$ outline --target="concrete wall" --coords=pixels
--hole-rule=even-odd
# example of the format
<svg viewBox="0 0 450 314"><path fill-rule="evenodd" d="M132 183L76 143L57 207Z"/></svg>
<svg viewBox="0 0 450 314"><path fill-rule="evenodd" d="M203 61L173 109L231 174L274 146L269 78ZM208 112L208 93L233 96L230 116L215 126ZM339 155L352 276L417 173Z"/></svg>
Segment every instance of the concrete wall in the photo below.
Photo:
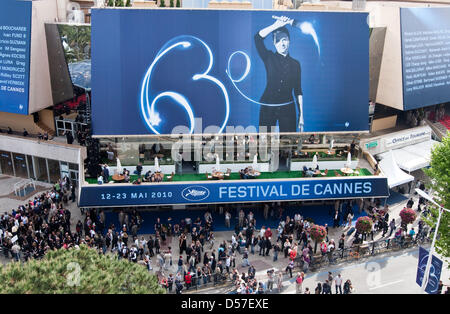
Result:
<svg viewBox="0 0 450 314"><path fill-rule="evenodd" d="M39 116L40 122L41 122L46 126L55 131L54 115L52 110L44 109L39 112Z"/></svg>
<svg viewBox="0 0 450 314"><path fill-rule="evenodd" d="M79 164L80 165L86 157L86 148L76 145L70 145L58 143L51 141L39 141L33 138L25 138L17 136L6 135L0 134L0 150L29 155L56 160Z"/></svg>
<svg viewBox="0 0 450 314"><path fill-rule="evenodd" d="M47 22L55 22L58 17L58 10L56 0L43 0L39 1L33 1L32 10L31 50L30 67L30 83L29 106L29 114L33 113L53 105L49 66L45 30L44 24Z"/></svg>
<svg viewBox="0 0 450 314"><path fill-rule="evenodd" d="M38 126L34 123L32 115L25 115L10 113L0 112L0 127L4 130L10 127L14 131L22 132L24 128L31 134L36 134L40 132L42 133L42 130L38 128Z"/></svg>
<svg viewBox="0 0 450 314"><path fill-rule="evenodd" d="M391 116L387 117L378 119L374 119L371 126L371 132L379 131L380 130L392 128L396 126L397 116L398 115L393 115L395 116Z"/></svg>

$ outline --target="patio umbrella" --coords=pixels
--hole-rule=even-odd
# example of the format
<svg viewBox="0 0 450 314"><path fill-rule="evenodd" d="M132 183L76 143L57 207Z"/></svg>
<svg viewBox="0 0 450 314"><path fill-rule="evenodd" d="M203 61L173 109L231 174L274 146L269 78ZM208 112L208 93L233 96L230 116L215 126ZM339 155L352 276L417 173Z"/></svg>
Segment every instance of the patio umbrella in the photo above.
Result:
<svg viewBox="0 0 450 314"><path fill-rule="evenodd" d="M157 157L155 157L155 172L160 172L159 162Z"/></svg>
<svg viewBox="0 0 450 314"><path fill-rule="evenodd" d="M216 171L220 171L220 162L218 154L216 154Z"/></svg>
<svg viewBox="0 0 450 314"><path fill-rule="evenodd" d="M117 169L118 174L121 174L123 171L120 160L119 158L116 158L117 164L116 171Z"/></svg>
<svg viewBox="0 0 450 314"><path fill-rule="evenodd" d="M345 165L346 168L351 168L351 153L349 152L347 157L347 161Z"/></svg>
<svg viewBox="0 0 450 314"><path fill-rule="evenodd" d="M257 168L258 164L257 163L257 154L255 154L253 159L253 163L252 166L253 170L258 171Z"/></svg>
<svg viewBox="0 0 450 314"><path fill-rule="evenodd" d="M331 151L333 148L334 143L334 139L331 139L329 145L329 147L328 152L331 153Z"/></svg>
<svg viewBox="0 0 450 314"><path fill-rule="evenodd" d="M312 168L315 169L316 169L318 165L318 161L317 154L315 154L313 158L313 162L312 160L313 165Z"/></svg>

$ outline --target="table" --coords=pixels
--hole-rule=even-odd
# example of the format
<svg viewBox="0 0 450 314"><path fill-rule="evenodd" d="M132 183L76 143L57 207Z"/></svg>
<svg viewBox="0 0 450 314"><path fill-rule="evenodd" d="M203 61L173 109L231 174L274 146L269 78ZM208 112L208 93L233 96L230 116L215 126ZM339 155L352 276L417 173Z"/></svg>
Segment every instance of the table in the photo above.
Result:
<svg viewBox="0 0 450 314"><path fill-rule="evenodd" d="M224 179L224 173L222 172L217 171L212 173L212 177L215 179L222 180L220 179Z"/></svg>
<svg viewBox="0 0 450 314"><path fill-rule="evenodd" d="M115 173L112 177L113 180L117 182L120 182L125 180L125 176L116 174Z"/></svg>
<svg viewBox="0 0 450 314"><path fill-rule="evenodd" d="M259 176L260 176L261 173L257 171L251 171L253 172L249 172L248 175L249 178L254 179Z"/></svg>
<svg viewBox="0 0 450 314"><path fill-rule="evenodd" d="M164 174L161 172L158 171L154 173L155 176L160 178L161 180L162 181L164 177Z"/></svg>
<svg viewBox="0 0 450 314"><path fill-rule="evenodd" d="M354 173L354 171L350 168L341 168L340 171L346 175L349 175Z"/></svg>

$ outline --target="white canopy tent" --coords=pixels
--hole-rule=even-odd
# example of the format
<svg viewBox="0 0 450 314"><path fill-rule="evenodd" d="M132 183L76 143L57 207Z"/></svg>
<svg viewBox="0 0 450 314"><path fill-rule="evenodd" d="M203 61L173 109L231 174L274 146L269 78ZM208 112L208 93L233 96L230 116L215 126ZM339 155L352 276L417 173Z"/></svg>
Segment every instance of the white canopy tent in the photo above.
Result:
<svg viewBox="0 0 450 314"><path fill-rule="evenodd" d="M404 170L410 172L429 166L431 158L431 150L434 145L439 142L430 140L392 150L393 155L396 162L399 167ZM386 152L378 155L379 158L383 159L390 153Z"/></svg>
<svg viewBox="0 0 450 314"><path fill-rule="evenodd" d="M413 181L414 177L406 173L399 168L395 159L393 152L389 151L390 152L383 153L383 158L379 163L379 167L383 173L387 176L388 180L388 184L389 188L391 188Z"/></svg>

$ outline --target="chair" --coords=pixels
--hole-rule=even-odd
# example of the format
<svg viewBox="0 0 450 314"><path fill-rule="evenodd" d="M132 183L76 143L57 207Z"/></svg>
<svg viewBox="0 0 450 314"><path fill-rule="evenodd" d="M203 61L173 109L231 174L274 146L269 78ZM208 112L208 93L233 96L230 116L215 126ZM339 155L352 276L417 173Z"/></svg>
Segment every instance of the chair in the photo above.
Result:
<svg viewBox="0 0 450 314"><path fill-rule="evenodd" d="M212 180L213 179L212 175L208 175L208 172L206 172L206 176L208 180Z"/></svg>
<svg viewBox="0 0 450 314"><path fill-rule="evenodd" d="M328 172L328 169L327 169L322 173L320 174L323 176L327 176Z"/></svg>
<svg viewBox="0 0 450 314"><path fill-rule="evenodd" d="M167 176L167 180L169 181L173 181L172 180L174 176L174 172L172 172L171 175Z"/></svg>
<svg viewBox="0 0 450 314"><path fill-rule="evenodd" d="M355 167L354 174L355 176L359 176L360 175L360 171L361 169L362 168L358 167L356 169Z"/></svg>
<svg viewBox="0 0 450 314"><path fill-rule="evenodd" d="M231 169L228 168L226 173L224 175L225 178L229 178L231 173Z"/></svg>

